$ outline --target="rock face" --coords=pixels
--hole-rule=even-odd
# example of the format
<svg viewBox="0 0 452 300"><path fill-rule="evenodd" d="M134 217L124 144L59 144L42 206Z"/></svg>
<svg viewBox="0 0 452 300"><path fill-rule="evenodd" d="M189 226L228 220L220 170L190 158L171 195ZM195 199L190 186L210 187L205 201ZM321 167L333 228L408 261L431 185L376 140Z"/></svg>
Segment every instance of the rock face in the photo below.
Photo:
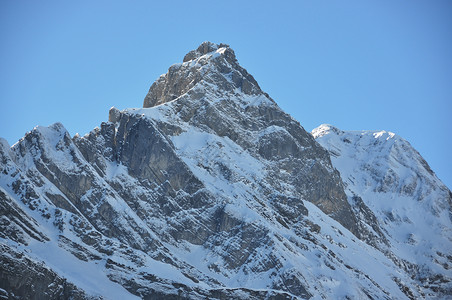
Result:
<svg viewBox="0 0 452 300"><path fill-rule="evenodd" d="M435 189L443 191L435 199L436 224L443 231L434 242L444 242L444 248L426 250L428 257L421 263L404 254L391 228L395 228L395 221L382 221L382 210L372 204L373 198L350 185L328 146L323 147L263 91L251 75L239 65L232 49L228 45L205 42L185 56L183 63L174 65L152 85L141 109L109 110L109 120L84 136L71 137L61 124L35 128L12 147L0 139L0 245L2 249L0 292L11 298L70 298L215 299L400 298L418 298L450 295L450 256L447 250L451 230L450 219L444 219L450 211L450 191L430 172L410 190L406 197L415 202L418 195ZM403 224L413 232L411 239L421 241L412 220ZM393 193L390 179L381 172L374 177L388 183L384 188ZM17 282L21 274L31 274L24 282ZM418 162L407 157L406 165ZM356 169L356 177L367 170ZM404 218L398 213L393 219Z"/></svg>
<svg viewBox="0 0 452 300"><path fill-rule="evenodd" d="M209 42L204 42L195 50L191 51L185 56L182 64L176 64L170 67L167 74L163 75L153 84L144 100L143 108L151 107L174 100L188 92L193 100L205 97L203 91L194 93L193 88L201 82L204 87L209 86L224 92L232 92L237 91L249 96L263 94L258 84L250 74L238 64L234 51L228 45L222 44L217 45Z"/></svg>

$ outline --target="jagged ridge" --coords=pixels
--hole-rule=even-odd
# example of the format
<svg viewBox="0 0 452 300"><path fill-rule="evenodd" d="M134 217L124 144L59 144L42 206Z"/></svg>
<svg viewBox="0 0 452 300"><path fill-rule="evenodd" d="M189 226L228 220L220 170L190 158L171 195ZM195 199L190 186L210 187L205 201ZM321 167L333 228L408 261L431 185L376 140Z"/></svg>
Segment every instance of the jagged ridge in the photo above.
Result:
<svg viewBox="0 0 452 300"><path fill-rule="evenodd" d="M283 112L238 63L234 53L227 45L206 42L186 55L182 64L174 65L152 85L141 109L110 110L109 121L84 136L71 138L60 123L47 128L37 127L11 148L3 141L0 148L0 195L2 214L2 243L13 258L17 251L31 261L42 261L59 276L67 278L73 285L51 288L45 293L70 292L80 298L103 296L110 298L186 298L277 299L350 297L359 298L418 298L426 295L427 286L420 286L418 281L389 245L390 240L364 198L354 197L344 186L339 173L333 166L329 155L299 123ZM31 295L32 284L18 287L3 267L0 274L7 284L0 286L9 296L25 290ZM444 281L437 292L448 293ZM13 259L10 265L20 268L21 262ZM36 267L29 270L38 277L40 270ZM89 277L81 270L89 270Z"/></svg>

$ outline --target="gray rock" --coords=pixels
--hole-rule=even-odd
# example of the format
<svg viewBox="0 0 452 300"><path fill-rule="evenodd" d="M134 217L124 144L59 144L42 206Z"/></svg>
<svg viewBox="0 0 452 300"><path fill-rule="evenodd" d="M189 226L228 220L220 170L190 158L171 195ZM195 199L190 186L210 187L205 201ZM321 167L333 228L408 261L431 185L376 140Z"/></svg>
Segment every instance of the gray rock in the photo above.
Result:
<svg viewBox="0 0 452 300"><path fill-rule="evenodd" d="M198 49L190 52L186 55L182 64L173 65L169 69L167 74L163 75L156 81L152 85L144 101L143 107L151 107L175 100L191 90L198 85L211 84L216 86L223 91L233 91L237 89L248 95L254 95L263 93L254 78L244 69L238 63L234 51L227 45L223 44L217 45L209 42L205 42L198 47Z"/></svg>
<svg viewBox="0 0 452 300"><path fill-rule="evenodd" d="M333 166L328 152L296 121L277 106L248 72L239 65L233 50L228 45L205 42L185 56L182 64L174 65L152 85L144 101L144 109L110 110L108 120L84 136L71 138L61 124L35 128L11 148L0 139L0 237L8 243L2 246L1 288L9 296L47 298L52 297L84 299L85 294L42 263L38 263L16 249L31 249L27 244L50 242L85 263L94 265L111 280L142 299L282 299L335 298L334 287L341 283L345 297L402 298L406 296L422 297L423 290L411 276L415 267L392 253L379 221L361 198L348 196L339 173ZM385 278L377 277L369 266L377 262L385 273ZM381 179L388 184L398 180L394 174L388 173ZM408 183L403 190L408 195L419 187ZM350 251L360 252L360 266L350 255ZM446 284L441 283L441 291L447 291ZM445 253L441 257L444 264L448 257Z"/></svg>
<svg viewBox="0 0 452 300"><path fill-rule="evenodd" d="M9 246L0 243L0 289L7 292L6 299L72 299L76 300L81 299L100 299L100 297L89 296L82 290L78 288L72 283L68 282L66 278L61 277L42 263L38 263L31 259L25 254L17 251Z"/></svg>

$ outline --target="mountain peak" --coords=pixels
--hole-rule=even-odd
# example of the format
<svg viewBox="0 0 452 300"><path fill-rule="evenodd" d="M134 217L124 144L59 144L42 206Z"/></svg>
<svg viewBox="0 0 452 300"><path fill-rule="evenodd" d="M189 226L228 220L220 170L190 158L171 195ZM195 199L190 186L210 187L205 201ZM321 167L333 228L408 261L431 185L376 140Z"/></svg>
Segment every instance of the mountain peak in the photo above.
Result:
<svg viewBox="0 0 452 300"><path fill-rule="evenodd" d="M228 99L228 95L241 93L245 95L259 95L264 94L255 79L243 68L239 65L234 52L228 45L220 43L203 42L196 50L193 50L186 54L182 63L172 65L166 74L160 76L151 86L148 93L145 98L143 104L144 108L155 106L175 100L187 94L191 99L200 99L210 92Z"/></svg>
<svg viewBox="0 0 452 300"><path fill-rule="evenodd" d="M32 299L60 295L65 298L84 299L281 299L390 298L403 299L446 298L452 294L451 219L452 193L440 181L419 154L403 139L385 131L343 131L330 125L322 125L310 134L261 90L251 75L239 65L232 50L226 45L206 42L185 56L184 62L174 65L152 85L141 109L110 109L109 120L85 135L72 138L60 122L48 127L37 126L11 147L0 138L0 294L7 298Z"/></svg>
<svg viewBox="0 0 452 300"><path fill-rule="evenodd" d="M207 54L214 52L221 54L223 54L227 53L228 56L234 60L236 60L234 51L229 47L229 45L221 43L219 44L213 43L208 41L204 41L196 50L193 50L186 54L183 60L183 62L187 62L195 59Z"/></svg>
<svg viewBox="0 0 452 300"><path fill-rule="evenodd" d="M335 135L339 135L344 132L343 131L332 125L328 124L323 124L312 130L311 134L316 138L321 137L332 132L333 133L337 134Z"/></svg>

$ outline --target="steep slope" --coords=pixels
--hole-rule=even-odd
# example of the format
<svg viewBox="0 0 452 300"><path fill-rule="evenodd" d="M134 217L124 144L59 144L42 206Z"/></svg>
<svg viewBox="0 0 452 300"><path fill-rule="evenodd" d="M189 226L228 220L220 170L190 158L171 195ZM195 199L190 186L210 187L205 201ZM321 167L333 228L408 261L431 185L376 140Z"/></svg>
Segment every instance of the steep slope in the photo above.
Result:
<svg viewBox="0 0 452 300"><path fill-rule="evenodd" d="M4 140L0 144L0 200L1 226L0 245L4 251L2 258L6 263L0 269L0 292L11 297L57 297L126 299L139 297L145 299L252 299L361 298L398 299L423 297L426 289L401 262L391 245L391 241L376 219L378 215L365 204L350 196L350 190L345 190L339 173L332 165L329 153L291 117L282 111L237 62L234 52L226 45L206 42L186 55L183 63L174 65L152 85L141 109L109 110L109 121L84 136L71 137L61 124L35 128L11 148ZM24 264L29 265L30 279L24 284L17 281L13 270L23 271Z"/></svg>
<svg viewBox="0 0 452 300"><path fill-rule="evenodd" d="M360 198L375 215L381 230L389 242L387 250L394 254L403 268L412 274L432 296L441 293L452 296L452 193L436 176L422 157L407 141L391 132L381 131L342 131L330 125L322 125L312 132L317 141L330 152L333 164L341 173L351 203Z"/></svg>
<svg viewBox="0 0 452 300"><path fill-rule="evenodd" d="M287 187L278 186L278 182L288 182L291 186L291 196L305 199L314 203L326 213L331 215L349 229L354 231L355 220L345 196L339 176L332 166L327 152L316 144L309 133L304 130L298 122L283 112L267 94L263 93L254 78L239 66L233 50L224 44L217 45L207 42L186 55L182 64L174 65L152 85L144 101L144 107L152 107L158 104L167 103L164 108L158 108L154 110L130 111L136 114L143 114L158 121L164 129L170 124L176 132L167 132L166 135L177 135L181 143L188 143L182 137L199 136L196 131L202 132L205 139L209 135L228 138L249 155L260 161L265 160L273 167L268 168L271 188L283 193L287 191ZM193 132L189 132L183 128L184 124L188 125ZM186 156L179 152L181 156Z"/></svg>

